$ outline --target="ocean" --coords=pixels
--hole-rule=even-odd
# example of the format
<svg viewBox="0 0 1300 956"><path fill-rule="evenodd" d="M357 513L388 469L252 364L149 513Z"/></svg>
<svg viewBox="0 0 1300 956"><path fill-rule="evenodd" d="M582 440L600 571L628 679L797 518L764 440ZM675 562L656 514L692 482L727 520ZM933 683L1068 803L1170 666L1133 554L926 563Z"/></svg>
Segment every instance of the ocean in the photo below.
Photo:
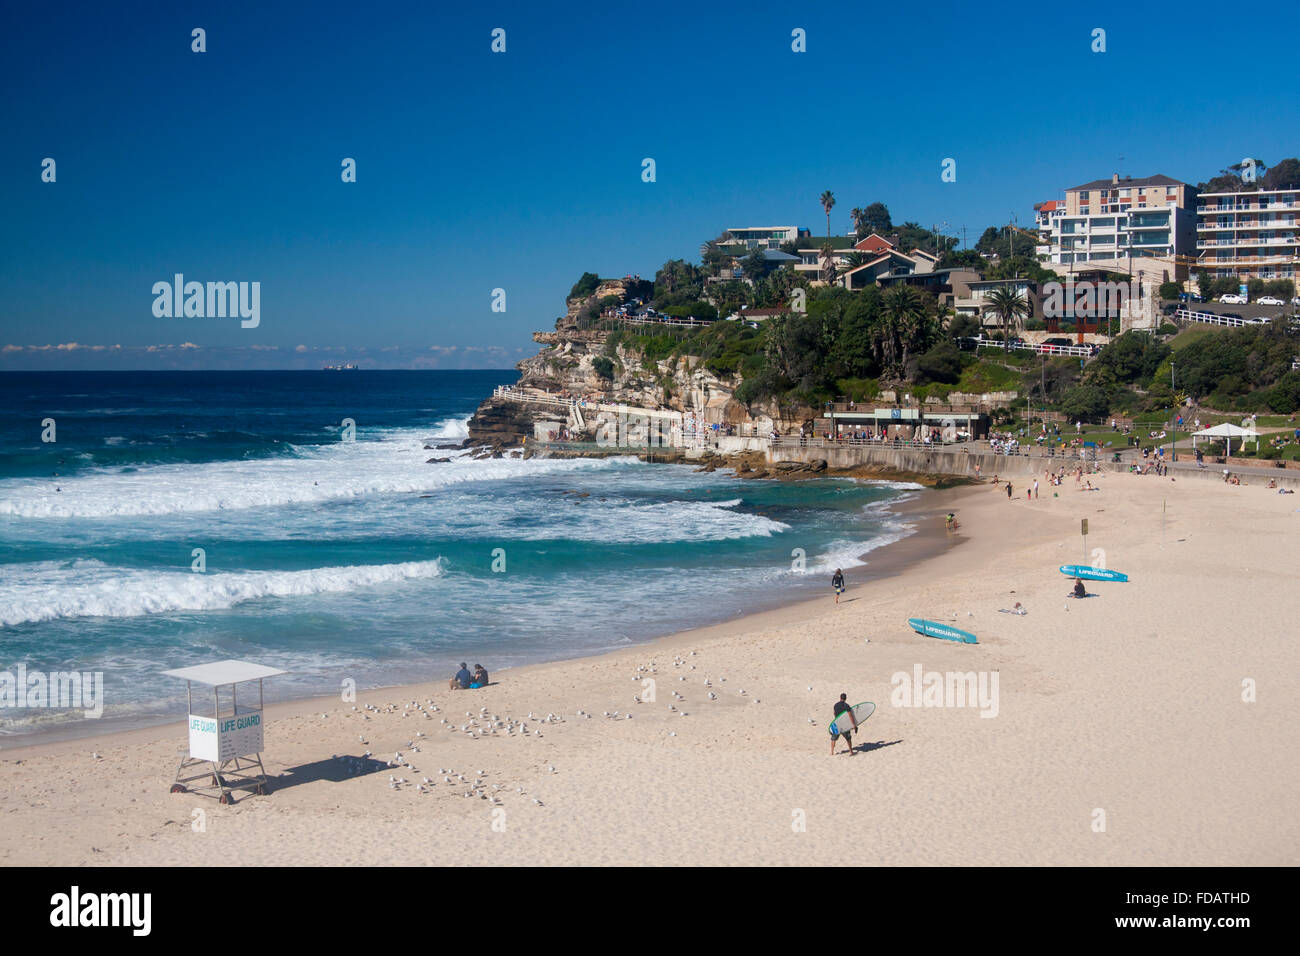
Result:
<svg viewBox="0 0 1300 956"><path fill-rule="evenodd" d="M498 385L515 382L515 371L357 371L3 373L0 385L0 672L102 672L106 707L98 724L148 721L184 714L184 684L159 673L164 670L230 657L287 669L268 685L268 699L336 694L350 678L359 689L449 677L460 661L483 664L493 675L510 666L590 655L824 592L833 569L870 562L870 552L908 534L912 527L891 509L920 486L841 479L771 483L618 457L599 460L472 460L461 452L427 447L461 441L474 407ZM87 720L80 709L0 707L0 734L27 734Z"/></svg>

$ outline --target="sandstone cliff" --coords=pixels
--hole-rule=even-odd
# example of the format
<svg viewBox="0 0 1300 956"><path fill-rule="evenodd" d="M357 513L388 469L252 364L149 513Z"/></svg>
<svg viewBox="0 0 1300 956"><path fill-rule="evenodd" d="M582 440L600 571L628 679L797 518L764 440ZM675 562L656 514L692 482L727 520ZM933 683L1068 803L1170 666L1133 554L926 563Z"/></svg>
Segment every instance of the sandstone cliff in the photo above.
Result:
<svg viewBox="0 0 1300 956"><path fill-rule="evenodd" d="M627 292L621 280L602 282L590 297L568 300L566 314L557 319L554 331L534 333L533 339L543 347L537 354L518 363L521 376L518 386L608 403L689 412L703 423L751 424L763 434L773 427L772 409L754 409L753 416L734 396L740 377L721 377L706 369L698 357L685 355L654 361L622 344L609 349L610 330L584 327L584 318L601 299L613 296L623 299ZM519 447L532 432L534 420L557 420L563 413L512 401L488 398L471 419L466 447L484 446L495 451Z"/></svg>

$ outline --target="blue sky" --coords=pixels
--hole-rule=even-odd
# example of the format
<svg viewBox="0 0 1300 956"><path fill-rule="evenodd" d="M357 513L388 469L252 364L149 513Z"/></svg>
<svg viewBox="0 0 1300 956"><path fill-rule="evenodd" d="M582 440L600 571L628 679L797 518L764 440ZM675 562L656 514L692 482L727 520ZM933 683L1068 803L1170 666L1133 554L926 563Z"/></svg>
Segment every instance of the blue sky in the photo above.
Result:
<svg viewBox="0 0 1300 956"><path fill-rule="evenodd" d="M576 4L550 11L533 4L321 4L296 9L272 4L25 5L13 9L0 41L5 147L0 157L0 368L288 368L351 360L368 367L507 367L535 350L530 332L550 327L580 273L651 275L666 258L698 259L698 245L730 225L796 224L824 232L819 193L834 190L833 231L847 232L851 207L883 200L897 222L942 223L974 240L986 225L1032 220L1032 204L1096 177L1162 173L1195 183L1250 155L1272 162L1295 153L1300 107L1290 95L1293 56L1262 56L1258 29L1209 29L1222 15L1206 4L926 5L852 4ZM189 280L261 282L260 325L245 330L236 319L155 318L151 286L180 272ZM1247 82L1199 65L1207 56L1249 70ZM207 53L190 52L192 28L206 29ZM356 158L357 183L340 181L342 158ZM943 158L957 159L957 182L940 182ZM43 158L56 159L57 182L40 182ZM807 31L807 53L790 51L793 28ZM641 182L642 158L656 159L657 182ZM494 27L506 29L506 53L489 50ZM1106 53L1091 52L1093 28L1106 29ZM506 289L506 313L491 311L492 289Z"/></svg>

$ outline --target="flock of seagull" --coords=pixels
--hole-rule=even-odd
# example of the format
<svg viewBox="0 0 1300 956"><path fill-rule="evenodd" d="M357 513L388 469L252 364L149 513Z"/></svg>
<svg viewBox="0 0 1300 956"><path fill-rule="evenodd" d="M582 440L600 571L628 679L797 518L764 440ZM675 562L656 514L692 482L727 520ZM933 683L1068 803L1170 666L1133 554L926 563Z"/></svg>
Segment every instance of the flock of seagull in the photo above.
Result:
<svg viewBox="0 0 1300 956"><path fill-rule="evenodd" d="M422 730L407 742L405 750L398 750L381 763L368 748L361 757L334 755L334 759L343 761L349 776L372 773L384 766L389 768L388 785L391 791L411 789L420 794L431 793L440 783L450 788L466 787L462 790L452 790L468 798L478 797L494 806L501 806L510 789L499 783L490 783L485 768L469 774L449 767L437 769L437 777L422 773L415 765L413 757L421 753L420 744L428 738ZM396 704L351 706L364 720L399 714L404 718L414 717L437 722L435 729L475 739L509 737L544 738L542 727L565 723L568 717L550 712L541 716L530 711L525 718L493 713L485 705L476 713L464 711L464 720L450 717L431 697L421 703L412 699L400 707ZM653 662L637 666L631 680L643 683L651 692L632 696L633 704L642 705L656 702L653 687L659 671L658 665ZM686 703L686 697L676 689L671 689L672 702L666 703L669 714L684 718L690 713L677 705ZM674 669L697 670L690 660L698 652L690 651L688 656L674 655L671 664ZM713 676L706 676L703 681L708 701L720 701ZM631 720L633 713L607 710L601 714L605 720ZM514 787L514 795L529 796L535 806L546 806L541 799L526 792L523 787ZM572 720L594 720L593 714L579 707ZM761 703L741 687L735 695ZM366 735L358 734L358 742L364 746L370 745ZM554 765L547 765L547 772L558 773ZM687 682L687 676L679 673L678 682ZM726 678L718 676L717 685L726 684ZM668 737L677 737L676 731L668 731Z"/></svg>

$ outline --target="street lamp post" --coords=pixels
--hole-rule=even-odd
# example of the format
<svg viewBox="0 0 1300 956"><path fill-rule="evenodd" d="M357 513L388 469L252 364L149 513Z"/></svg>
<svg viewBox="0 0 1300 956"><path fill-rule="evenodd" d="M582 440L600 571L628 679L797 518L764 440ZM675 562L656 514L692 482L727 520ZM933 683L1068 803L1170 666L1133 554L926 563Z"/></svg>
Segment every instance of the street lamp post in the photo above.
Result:
<svg viewBox="0 0 1300 956"><path fill-rule="evenodd" d="M1176 447L1177 437L1177 410L1179 406L1176 395L1175 384L1175 371L1174 364L1171 360L1171 391L1174 393L1172 397L1174 401L1174 411L1171 417L1173 440L1171 447L1171 460L1177 462L1177 451Z"/></svg>

